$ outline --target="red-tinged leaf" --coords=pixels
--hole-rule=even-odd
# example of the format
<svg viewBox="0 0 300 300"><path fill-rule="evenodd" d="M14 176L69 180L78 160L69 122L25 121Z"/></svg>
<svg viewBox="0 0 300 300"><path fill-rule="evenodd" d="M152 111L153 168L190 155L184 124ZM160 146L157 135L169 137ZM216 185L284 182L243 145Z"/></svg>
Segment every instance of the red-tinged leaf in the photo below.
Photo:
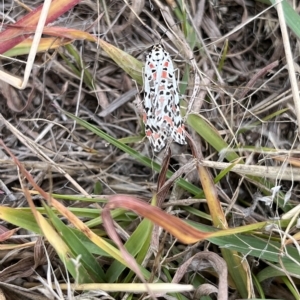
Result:
<svg viewBox="0 0 300 300"><path fill-rule="evenodd" d="M11 236L15 234L15 232L19 229L17 228L11 230L7 230L5 227L1 226L0 229L1 233L0 234L0 242L3 242L10 238Z"/></svg>
<svg viewBox="0 0 300 300"><path fill-rule="evenodd" d="M111 196L108 196L109 201L106 205L103 211L110 210L116 208L122 208L131 210L144 217L163 228L174 236L180 241L186 244L194 243L212 236L212 233L202 232L189 225L183 221L176 217L168 214L159 208L148 204L132 196L124 195L115 195ZM111 222L106 219L107 214L106 212L104 217L103 215L103 222L106 228L111 228Z"/></svg>
<svg viewBox="0 0 300 300"><path fill-rule="evenodd" d="M188 244L194 243L205 239L236 234L260 229L266 226L268 222L263 222L242 226L235 228L230 228L225 230L221 230L213 232L203 232L187 224L187 223L176 217L168 214L159 208L151 205L133 196L125 195L113 195L102 197L108 200L108 202L104 208L102 214L104 211L103 220L104 227L109 229L109 234L111 234L112 224L113 224L108 212L110 210L118 208L121 208L134 211L135 213L148 219L163 228L183 243Z"/></svg>
<svg viewBox="0 0 300 300"><path fill-rule="evenodd" d="M74 29L72 28L56 27L52 26L53 27L44 27L43 32L43 34L51 36L61 37L66 38L72 40L87 40L95 42L97 41L97 38L90 34L81 30ZM36 26L28 26L24 27L22 26L10 25L9 28L18 28L20 32L16 33L20 35L29 34L34 34L36 29Z"/></svg>
<svg viewBox="0 0 300 300"><path fill-rule="evenodd" d="M143 63L142 63L130 55L114 46L86 32L80 30L58 27L44 27L43 34L47 34L47 35L66 38L72 40L85 40L98 43L103 50L129 75L136 81L140 84L142 84L142 73ZM35 26L30 26L24 27L13 25L11 29L18 30L13 34L19 34L23 37L29 35L29 33L33 34L35 30ZM1 43L0 45L0 52L1 50Z"/></svg>
<svg viewBox="0 0 300 300"><path fill-rule="evenodd" d="M71 42L70 40L54 38L42 38L40 41L37 51L38 52L43 52L47 51L51 49L55 49L70 43ZM32 45L32 39L28 38L17 45L3 54L4 56L9 57L28 54Z"/></svg>
<svg viewBox="0 0 300 300"><path fill-rule="evenodd" d="M23 29L17 28L8 28L0 33L0 55L12 48L19 43L29 37L27 34L22 34ZM68 11L80 2L80 0L53 0L49 9L46 24L50 23L54 21L63 14ZM33 10L18 21L13 25L20 27L26 28L28 26L34 26L38 23L43 5L42 5ZM19 34L21 30L21 35Z"/></svg>

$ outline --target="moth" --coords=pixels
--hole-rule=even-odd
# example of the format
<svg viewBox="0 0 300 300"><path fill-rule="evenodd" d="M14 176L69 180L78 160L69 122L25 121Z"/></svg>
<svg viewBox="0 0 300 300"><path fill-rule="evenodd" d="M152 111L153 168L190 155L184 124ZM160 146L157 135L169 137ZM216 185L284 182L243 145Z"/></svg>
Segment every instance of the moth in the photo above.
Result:
<svg viewBox="0 0 300 300"><path fill-rule="evenodd" d="M173 63L169 54L161 44L156 44L151 49L147 56L144 73L144 93L145 91L144 106L143 121L145 125L145 132L155 152L159 152L164 148L169 137L179 144L186 144L185 135L185 130L180 112L180 104L177 83L175 76Z"/></svg>

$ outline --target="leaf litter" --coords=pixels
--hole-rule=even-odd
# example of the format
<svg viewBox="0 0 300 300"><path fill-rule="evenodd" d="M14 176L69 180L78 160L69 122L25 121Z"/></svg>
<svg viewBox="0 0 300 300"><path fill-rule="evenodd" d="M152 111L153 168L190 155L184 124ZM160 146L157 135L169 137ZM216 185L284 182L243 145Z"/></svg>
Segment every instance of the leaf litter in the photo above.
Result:
<svg viewBox="0 0 300 300"><path fill-rule="evenodd" d="M132 92L138 82L139 96L143 105L142 76L146 54L153 44L162 43L170 54L180 75L180 85L185 87L181 100L181 112L201 116L231 148L241 148L239 154L249 165L266 167L262 179L276 166L276 172L271 181L274 186L282 186L273 198L273 206L268 207L263 203L255 203L255 212L244 217L241 209L249 207L255 200L254 194L260 189L260 198L265 199L273 193L270 186L267 196L250 174L228 172L217 184L218 195L225 211L228 200L238 199L227 216L227 222L236 225L270 219L288 212L289 207L298 204L298 179L296 171L290 180L280 176L277 167L282 167L282 173L298 167L297 162L299 142L297 132L297 124L280 31L276 23L276 11L258 3L243 3L236 1L218 4L190 1L183 15L180 8L158 1L148 2L134 1L131 10L124 1L102 3L97 7L95 3L79 3L71 13L58 20L59 26L70 28L88 28L88 32L98 36L106 42L114 46L116 60L112 60L108 49L103 50L94 43L77 40L72 43L79 54L77 62L69 47L63 47L40 54L35 63L40 67L33 70L27 90L17 91L10 86L2 93L4 100L0 103L1 121L1 138L44 190L55 194L88 196L93 194L96 183L101 185L101 195L124 194L134 194L148 202L157 189L158 177L156 173L116 147L111 145L85 128L79 126L59 112L53 103L95 125L114 138L124 140L135 137L135 141L127 144L136 151L162 165L165 158L165 153L155 154L144 135L144 127L138 110L134 102L136 93ZM7 250L2 259L1 281L16 286L22 283L39 282L35 276L36 272L47 281L47 275L42 267L48 264L35 247L25 247L35 238L32 232L20 230L12 236L8 234L14 227L4 221L1 225L3 237L7 236L7 244L25 244L24 248L17 251ZM3 206L18 207L28 206L20 187L18 171L4 150L0 148L1 167L0 174L1 185L0 198ZM168 208L168 213L199 223L207 223L209 212L205 201L193 202L187 208L179 202L195 196L183 190L178 191L175 180L171 196L173 205ZM197 122L195 128L184 124L202 153L203 161L215 162L216 166L209 169L215 177L218 173L219 152L211 140L202 138L193 132L206 128L196 128ZM172 143L167 145L171 150L169 170L176 172L192 161L193 156L189 147ZM165 261L186 249L181 243L173 243L172 237L165 238L160 257ZM67 278L61 261L48 243L46 252L51 254L51 260L56 278L60 280ZM281 290L272 282L270 289L263 291L270 297L280 296L285 299L292 299L286 285ZM177 173L197 187L202 188L192 163L190 169ZM72 208L90 208L95 206L89 202L64 200L63 204ZM197 248L191 248L190 257L205 249L216 252L218 250L203 241ZM17 19L19 14L27 14L18 6L10 7L5 3L10 18ZM23 72L18 61L10 61L4 65L16 74ZM104 114L103 110L127 93L126 100ZM205 273L209 282L218 282L208 266ZM127 224L124 220L124 229L130 234L138 223ZM297 39L291 34L290 40L293 53L297 48ZM94 81L93 89L84 75L86 70ZM159 202L168 201L168 193L164 190ZM252 265L255 275L266 268ZM13 292L6 287L0 286L8 295ZM175 262L177 266L183 262L179 255ZM104 266L111 262L107 257L103 257ZM250 19L266 8L262 16ZM277 206L278 197L282 197L282 206ZM152 257L148 262L149 269L154 262ZM34 272L28 272L29 266L34 266ZM184 22L184 16L189 16L189 22ZM16 131L2 121L8 121ZM34 200L40 199L40 195L33 195ZM203 274L202 268L194 271ZM186 276L184 283L191 283ZM184 33L189 37L182 41ZM187 80L182 79L186 71ZM201 193L197 198L205 199ZM161 177L159 185L164 186ZM31 1L23 2L32 5Z"/></svg>

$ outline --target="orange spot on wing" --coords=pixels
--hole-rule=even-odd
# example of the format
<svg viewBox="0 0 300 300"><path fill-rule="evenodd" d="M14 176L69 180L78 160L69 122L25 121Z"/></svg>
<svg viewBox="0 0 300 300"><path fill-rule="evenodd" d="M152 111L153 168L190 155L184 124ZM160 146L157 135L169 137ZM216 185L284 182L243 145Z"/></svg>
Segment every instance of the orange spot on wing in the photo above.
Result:
<svg viewBox="0 0 300 300"><path fill-rule="evenodd" d="M181 126L177 128L177 133L182 134L184 131L184 125Z"/></svg>
<svg viewBox="0 0 300 300"><path fill-rule="evenodd" d="M158 133L153 133L153 137L155 140L159 138L160 138L160 134Z"/></svg>
<svg viewBox="0 0 300 300"><path fill-rule="evenodd" d="M145 113L143 113L143 122L146 123L147 119L147 114Z"/></svg>
<svg viewBox="0 0 300 300"><path fill-rule="evenodd" d="M168 75L167 71L162 71L162 73L161 77L165 79L169 78L168 77Z"/></svg>
<svg viewBox="0 0 300 300"><path fill-rule="evenodd" d="M167 123L171 125L172 127L173 125L173 120L168 116L164 116L164 118L163 119L167 121Z"/></svg>
<svg viewBox="0 0 300 300"><path fill-rule="evenodd" d="M151 136L152 134L151 130L146 130L145 133L147 137Z"/></svg>

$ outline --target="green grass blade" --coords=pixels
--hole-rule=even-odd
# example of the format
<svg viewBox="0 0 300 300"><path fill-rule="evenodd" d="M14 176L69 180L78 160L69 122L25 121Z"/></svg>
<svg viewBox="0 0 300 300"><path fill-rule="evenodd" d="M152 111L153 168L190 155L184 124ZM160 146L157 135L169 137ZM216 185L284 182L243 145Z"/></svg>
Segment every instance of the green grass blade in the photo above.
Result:
<svg viewBox="0 0 300 300"><path fill-rule="evenodd" d="M132 233L130 237L125 244L125 246L128 252L134 257L138 254L140 253L141 249L144 249L146 244L146 248L149 248L149 242L151 238L152 231L153 225L149 220L145 219L138 225L138 226L134 232ZM117 261L114 261L107 271L107 274L108 282L115 282L121 274L125 268L125 266L121 264Z"/></svg>
<svg viewBox="0 0 300 300"><path fill-rule="evenodd" d="M71 249L72 253L75 257L81 256L80 262L90 276L92 282L105 282L105 275L102 269L99 265L97 261L87 248L76 235L74 231L70 230L70 228L64 224L50 208L44 203L42 203L51 221L65 242L69 247Z"/></svg>
<svg viewBox="0 0 300 300"><path fill-rule="evenodd" d="M128 146L115 139L101 130L97 127L65 111L64 112L65 114L74 120L79 124L85 128L96 134L111 144L128 154L132 156L137 161L150 168L159 173L161 166L154 162L150 159L140 154ZM179 186L183 188L187 191L195 195L200 194L202 190L190 183L182 179L178 179L176 182ZM167 171L167 177L170 178L174 173L170 171Z"/></svg>

